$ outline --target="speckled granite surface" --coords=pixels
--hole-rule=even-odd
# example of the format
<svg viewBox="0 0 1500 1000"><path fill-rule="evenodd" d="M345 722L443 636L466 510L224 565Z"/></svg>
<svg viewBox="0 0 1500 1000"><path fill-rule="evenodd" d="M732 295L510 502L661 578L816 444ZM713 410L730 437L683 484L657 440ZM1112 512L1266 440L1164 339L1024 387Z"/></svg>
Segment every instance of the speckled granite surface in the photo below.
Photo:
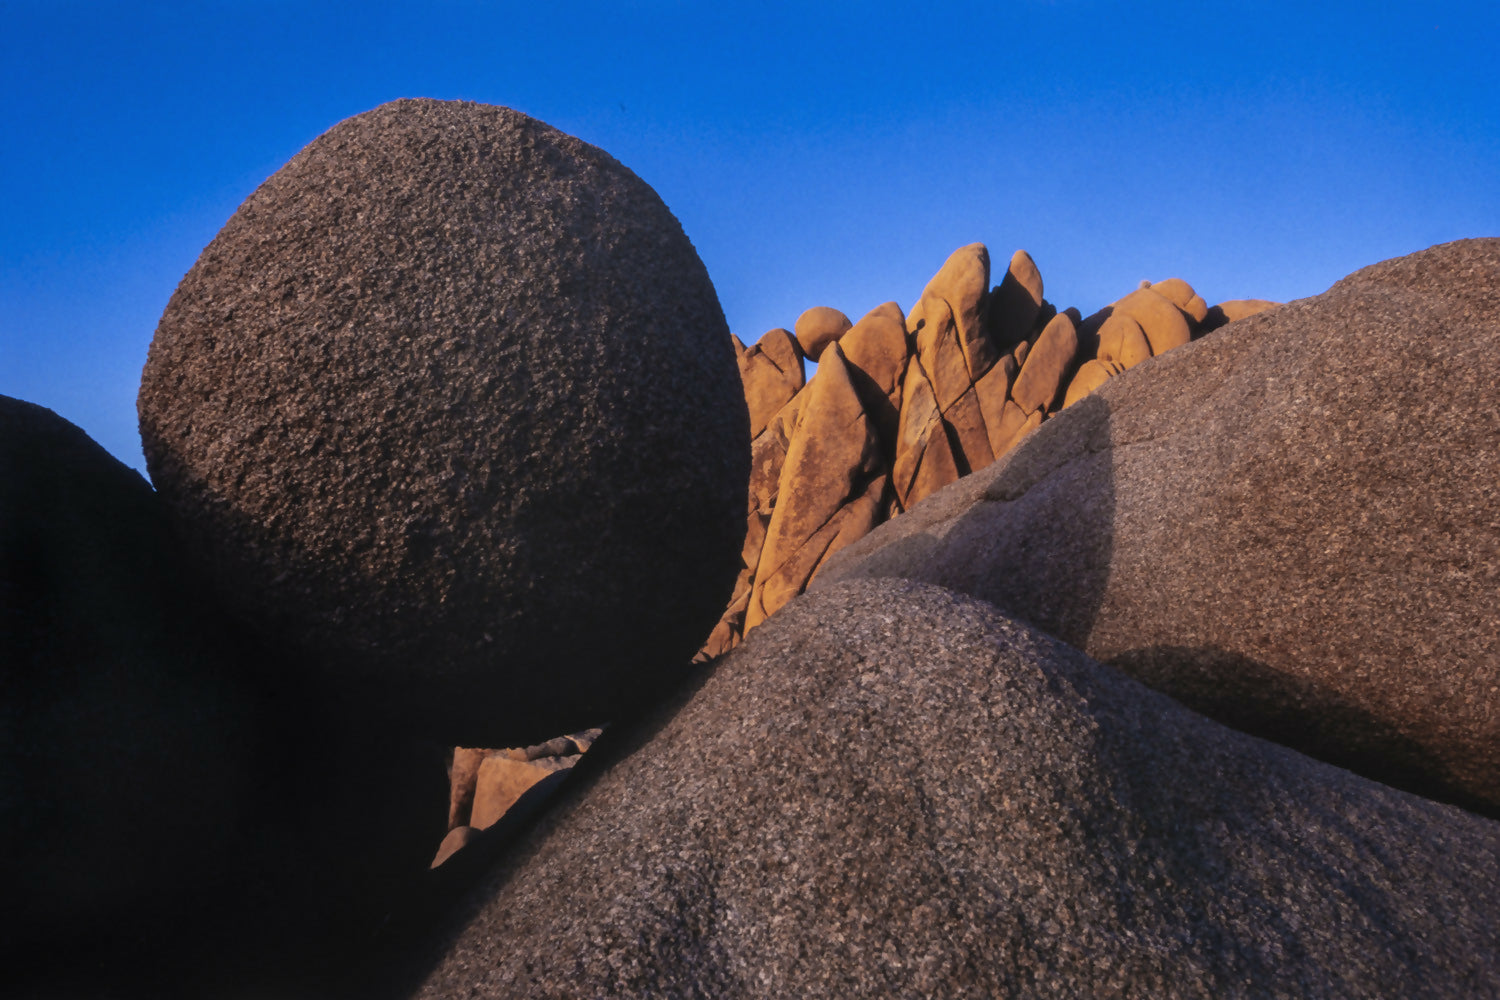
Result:
<svg viewBox="0 0 1500 1000"><path fill-rule="evenodd" d="M453 743L537 740L614 717L654 670L679 670L712 628L736 575L748 462L748 430L728 330L708 275L677 221L649 186L604 152L510 109L460 102L404 99L347 120L316 139L247 199L186 276L166 309L147 360L138 407L151 476L227 605L268 634L321 654L361 709L425 723Z"/></svg>
<svg viewBox="0 0 1500 1000"><path fill-rule="evenodd" d="M853 577L892 576L926 580L985 598L1217 719L1398 785L1494 814L1500 811L1500 434L1500 239L1450 243L1358 271L1321 295L1250 317L1129 371L1049 422L1012 455L873 532L833 558L813 587Z"/></svg>
<svg viewBox="0 0 1500 1000"><path fill-rule="evenodd" d="M849 582L798 598L757 630L637 749L570 794L488 880L416 995L424 998L603 997L1475 997L1500 995L1500 825L1406 794L1215 724L973 599L910 581Z"/></svg>

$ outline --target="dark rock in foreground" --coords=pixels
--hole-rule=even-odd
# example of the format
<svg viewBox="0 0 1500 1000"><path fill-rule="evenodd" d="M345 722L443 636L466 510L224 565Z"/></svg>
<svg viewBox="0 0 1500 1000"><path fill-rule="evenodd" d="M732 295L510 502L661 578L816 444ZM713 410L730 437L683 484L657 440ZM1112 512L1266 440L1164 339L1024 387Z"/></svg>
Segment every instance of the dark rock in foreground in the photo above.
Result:
<svg viewBox="0 0 1500 1000"><path fill-rule="evenodd" d="M145 481L69 423L42 407L0 396L0 872L5 914L0 942L0 994L7 997L150 996L294 995L328 980L335 968L361 952L389 909L423 875L442 827L441 747L392 736L345 714L342 699L307 682L297 663L268 655L202 598L202 586L181 566L159 502Z"/></svg>
<svg viewBox="0 0 1500 1000"><path fill-rule="evenodd" d="M40 406L0 396L0 885L4 885L4 933L0 935L0 993L14 995L39 982L64 993L68 983L105 974L116 987L177 957L200 914L215 909L233 880L236 833L251 817L257 771L258 700L215 635L173 557L164 517L148 484L73 425Z"/></svg>
<svg viewBox="0 0 1500 1000"><path fill-rule="evenodd" d="M1192 996L1467 997L1500 993L1500 827L1466 812L1408 795L1215 724L976 600L917 583L885 580L852 582L796 599L717 664L699 689L636 750L569 797L482 887L470 918L417 993L424 997Z"/></svg>
<svg viewBox="0 0 1500 1000"><path fill-rule="evenodd" d="M1048 423L1008 458L840 551L823 570L818 583L879 575L925 580L986 599L1218 720L1414 791L1500 814L1500 636L1495 612L1500 547L1500 239L1454 242L1360 270L1319 296L1257 314L1113 379Z"/></svg>
<svg viewBox="0 0 1500 1000"><path fill-rule="evenodd" d="M185 277L163 315L146 365L138 407L148 467L190 550L229 608L270 637L315 655L348 697L350 709L469 744L538 739L611 719L686 664L723 609L736 573L748 462L747 421L728 332L709 277L677 221L647 184L603 152L508 108L404 99L344 121L313 142L248 198Z"/></svg>

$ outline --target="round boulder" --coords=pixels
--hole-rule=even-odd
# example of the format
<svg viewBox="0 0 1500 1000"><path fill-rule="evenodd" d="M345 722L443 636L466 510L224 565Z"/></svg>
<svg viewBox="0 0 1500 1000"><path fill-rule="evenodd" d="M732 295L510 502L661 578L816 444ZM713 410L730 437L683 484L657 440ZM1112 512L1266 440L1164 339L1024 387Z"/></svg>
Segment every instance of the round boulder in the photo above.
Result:
<svg viewBox="0 0 1500 1000"><path fill-rule="evenodd" d="M248 197L184 279L167 307L151 346L138 403L147 466L190 552L236 615L323 663L320 681L344 693L349 707L464 744L523 743L619 716L690 660L730 595L741 541L748 433L731 340L709 276L677 221L650 187L606 153L511 109L462 102L400 100L347 120L318 138Z"/></svg>
<svg viewBox="0 0 1500 1000"><path fill-rule="evenodd" d="M844 313L831 307L815 306L803 312L795 322L795 334L797 342L808 359L816 363L829 345L836 342L852 328L852 323Z"/></svg>

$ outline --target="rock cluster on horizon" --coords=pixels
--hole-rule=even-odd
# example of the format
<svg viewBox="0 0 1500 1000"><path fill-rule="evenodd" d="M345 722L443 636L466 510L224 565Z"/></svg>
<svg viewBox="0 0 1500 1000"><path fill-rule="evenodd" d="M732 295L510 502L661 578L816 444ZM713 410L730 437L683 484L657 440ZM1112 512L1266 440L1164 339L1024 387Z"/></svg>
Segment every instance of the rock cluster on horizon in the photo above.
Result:
<svg viewBox="0 0 1500 1000"><path fill-rule="evenodd" d="M1019 249L993 289L988 249L977 243L956 250L928 283L908 315L893 301L876 307L856 323L829 306L812 307L798 318L795 331L774 328L749 348L735 338L743 391L750 412L752 452L746 531L734 596L699 659L721 655L808 585L831 555L932 493L1005 455L1045 420L1126 369L1222 326L1276 305L1262 300L1234 300L1211 308L1179 277L1148 283L1085 319L1074 308L1060 312L1044 298L1042 276L1029 254ZM805 381L802 358L819 364L813 381Z"/></svg>

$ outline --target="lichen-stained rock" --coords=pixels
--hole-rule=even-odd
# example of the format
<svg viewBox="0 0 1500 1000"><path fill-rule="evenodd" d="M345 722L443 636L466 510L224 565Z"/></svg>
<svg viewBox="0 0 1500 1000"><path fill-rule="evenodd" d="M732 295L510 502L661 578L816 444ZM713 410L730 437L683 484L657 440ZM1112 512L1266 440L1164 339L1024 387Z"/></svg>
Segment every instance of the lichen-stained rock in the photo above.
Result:
<svg viewBox="0 0 1500 1000"><path fill-rule="evenodd" d="M815 306L805 311L799 316L794 325L796 341L807 358L816 363L830 344L838 342L845 333L851 329L851 321L842 311L826 306Z"/></svg>
<svg viewBox="0 0 1500 1000"><path fill-rule="evenodd" d="M1500 977L1500 826L1459 810L1408 795L1216 724L977 600L906 580L848 583L795 601L716 666L697 690L588 783L576 783L443 927L412 996L425 1000L457 998L888 997L1185 998L1220 997L1437 998L1493 996Z"/></svg>
<svg viewBox="0 0 1500 1000"><path fill-rule="evenodd" d="M907 316L907 329L917 340L920 354L924 331L928 343L934 345L951 341L957 345L970 383L984 374L1000 355L983 324L987 298L990 267L989 253L983 243L975 243L955 250L926 286L917 304ZM945 405L964 391L957 379L947 377L945 372L929 368L929 377L939 394L940 405Z"/></svg>
<svg viewBox="0 0 1500 1000"><path fill-rule="evenodd" d="M1152 357L1150 343L1138 321L1130 315L1117 311L1107 317L1098 329L1098 359L1116 363L1124 370Z"/></svg>
<svg viewBox="0 0 1500 1000"><path fill-rule="evenodd" d="M958 588L1004 607L1215 719L1397 786L1500 816L1500 627L1494 591L1500 572L1500 380L1500 239L1449 243L1357 271L1321 295L1262 312L1109 382L1047 423L1007 459L876 530L825 568L819 579L893 574Z"/></svg>
<svg viewBox="0 0 1500 1000"><path fill-rule="evenodd" d="M1266 300L1252 299L1231 300L1220 303L1209 309L1206 318L1201 326L1201 332L1208 333L1228 323L1260 313L1280 304Z"/></svg>
<svg viewBox="0 0 1500 1000"><path fill-rule="evenodd" d="M1043 281L1035 262L1025 250L1017 250L1012 257L1004 277L990 295L986 324L992 341L999 350L1010 350L1021 341L1029 339L1036 327L1044 305Z"/></svg>
<svg viewBox="0 0 1500 1000"><path fill-rule="evenodd" d="M801 351L797 341L789 331L779 328L766 332L755 345L738 353L738 363L743 392L750 416L750 435L752 440L762 432L776 412L797 394L805 383Z"/></svg>
<svg viewBox="0 0 1500 1000"><path fill-rule="evenodd" d="M847 505L866 496L881 470L881 450L875 427L866 412L841 349L835 344L825 352L816 375L809 383L781 468L775 501L755 574L744 626L747 632L802 590L827 553L861 536L877 522L878 503L870 504L871 514L861 530L843 523L831 538L825 530Z"/></svg>
<svg viewBox="0 0 1500 1000"><path fill-rule="evenodd" d="M471 746L526 739L597 723L673 684L722 611L737 571L749 450L748 423L728 329L707 272L677 220L646 183L606 153L511 109L460 102L403 99L347 120L317 139L250 195L182 281L162 317L146 363L138 405L147 465L188 551L232 611L271 640L307 655L314 682L343 692L350 712Z"/></svg>
<svg viewBox="0 0 1500 1000"><path fill-rule="evenodd" d="M1028 415L1039 410L1049 414L1056 408L1064 390L1064 380L1075 363L1078 347L1078 338L1072 319L1064 314L1057 314L1049 321L1030 350L1011 391L1012 398Z"/></svg>
<svg viewBox="0 0 1500 1000"><path fill-rule="evenodd" d="M1084 363L1069 383L1064 402L1064 408L1071 406L1095 390L1108 379L1126 370L1122 364L1112 360L1095 358Z"/></svg>
<svg viewBox="0 0 1500 1000"><path fill-rule="evenodd" d="M899 435L892 475L894 489L900 506L904 509L926 497L959 477L958 464L930 382L918 361L914 360L908 367L904 386Z"/></svg>

